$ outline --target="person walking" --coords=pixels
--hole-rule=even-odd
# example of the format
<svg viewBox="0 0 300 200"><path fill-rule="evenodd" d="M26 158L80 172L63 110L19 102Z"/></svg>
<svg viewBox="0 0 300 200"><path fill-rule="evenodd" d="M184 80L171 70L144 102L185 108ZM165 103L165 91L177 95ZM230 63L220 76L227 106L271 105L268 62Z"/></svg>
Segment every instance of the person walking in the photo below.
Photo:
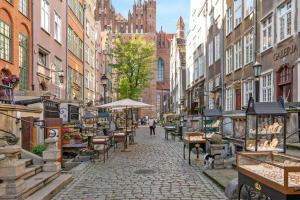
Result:
<svg viewBox="0 0 300 200"><path fill-rule="evenodd" d="M151 117L149 120L150 135L153 135L151 134L155 135L155 131L156 125L155 119Z"/></svg>

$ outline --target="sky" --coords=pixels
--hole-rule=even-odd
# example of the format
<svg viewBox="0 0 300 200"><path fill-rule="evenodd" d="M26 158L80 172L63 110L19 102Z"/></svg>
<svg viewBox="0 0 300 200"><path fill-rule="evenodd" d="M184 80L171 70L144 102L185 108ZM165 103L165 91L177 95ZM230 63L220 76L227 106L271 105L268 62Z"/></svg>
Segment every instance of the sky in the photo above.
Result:
<svg viewBox="0 0 300 200"><path fill-rule="evenodd" d="M166 32L171 33L175 33L176 31L176 23L179 16L182 16L184 20L187 29L188 26L189 10L190 9L189 4L190 0L156 0L157 4L157 28L156 26L157 31L159 31L161 26L163 26L163 30ZM120 12L127 20L129 8L131 11L134 0L112 0L112 3L116 10L116 12ZM140 0L136 0L136 2L138 1Z"/></svg>

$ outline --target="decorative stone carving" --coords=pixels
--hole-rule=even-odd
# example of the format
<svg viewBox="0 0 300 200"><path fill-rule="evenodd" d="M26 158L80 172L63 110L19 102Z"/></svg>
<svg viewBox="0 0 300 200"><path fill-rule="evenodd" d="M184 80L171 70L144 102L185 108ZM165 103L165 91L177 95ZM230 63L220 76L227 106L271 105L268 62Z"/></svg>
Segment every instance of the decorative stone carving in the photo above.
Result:
<svg viewBox="0 0 300 200"><path fill-rule="evenodd" d="M43 160L47 163L43 165L43 171L48 172L59 172L61 169L61 163L57 161L60 159L61 153L57 146L57 139L53 138L49 138L45 140L45 142L48 146L46 151L43 152Z"/></svg>

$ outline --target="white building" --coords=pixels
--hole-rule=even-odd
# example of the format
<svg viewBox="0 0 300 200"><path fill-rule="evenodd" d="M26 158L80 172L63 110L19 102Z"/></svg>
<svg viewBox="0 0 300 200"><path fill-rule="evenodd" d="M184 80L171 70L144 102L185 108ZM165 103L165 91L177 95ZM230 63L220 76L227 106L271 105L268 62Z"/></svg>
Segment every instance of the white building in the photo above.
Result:
<svg viewBox="0 0 300 200"><path fill-rule="evenodd" d="M171 105L171 111L176 114L180 114L182 111L184 107L184 101L186 81L186 73L185 69L186 61L185 55L186 56L185 50L186 52L186 43L184 30L185 26L184 22L182 17L180 17L177 22L177 33L172 40L170 54L170 83Z"/></svg>

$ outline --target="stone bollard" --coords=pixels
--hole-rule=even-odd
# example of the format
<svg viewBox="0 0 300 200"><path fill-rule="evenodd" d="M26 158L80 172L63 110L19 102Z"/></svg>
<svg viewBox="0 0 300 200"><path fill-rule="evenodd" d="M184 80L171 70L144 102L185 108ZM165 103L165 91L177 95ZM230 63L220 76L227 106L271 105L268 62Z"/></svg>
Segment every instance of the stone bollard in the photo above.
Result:
<svg viewBox="0 0 300 200"><path fill-rule="evenodd" d="M210 149L211 155L215 155L216 155L215 158L214 157L213 167L216 169L221 169L225 167L224 164L224 156L223 158L225 151L225 146L222 144L212 144L210 145ZM215 154L220 154L218 155Z"/></svg>
<svg viewBox="0 0 300 200"><path fill-rule="evenodd" d="M53 138L49 138L45 140L45 142L48 146L46 151L43 152L43 159L46 163L43 166L43 171L48 172L59 172L61 169L61 163L59 162L58 161L61 155L60 155L61 153L57 146L56 141L57 143L57 139Z"/></svg>
<svg viewBox="0 0 300 200"><path fill-rule="evenodd" d="M0 147L0 154L2 154L6 156L1 160L0 161L0 179L4 181L1 185L0 190L0 198L3 199L9 199L13 198L18 199L19 197L25 189L26 187L24 183L24 179L20 178L25 172L25 162L20 161L18 157L21 151L21 148L17 146L3 146L5 147Z"/></svg>

